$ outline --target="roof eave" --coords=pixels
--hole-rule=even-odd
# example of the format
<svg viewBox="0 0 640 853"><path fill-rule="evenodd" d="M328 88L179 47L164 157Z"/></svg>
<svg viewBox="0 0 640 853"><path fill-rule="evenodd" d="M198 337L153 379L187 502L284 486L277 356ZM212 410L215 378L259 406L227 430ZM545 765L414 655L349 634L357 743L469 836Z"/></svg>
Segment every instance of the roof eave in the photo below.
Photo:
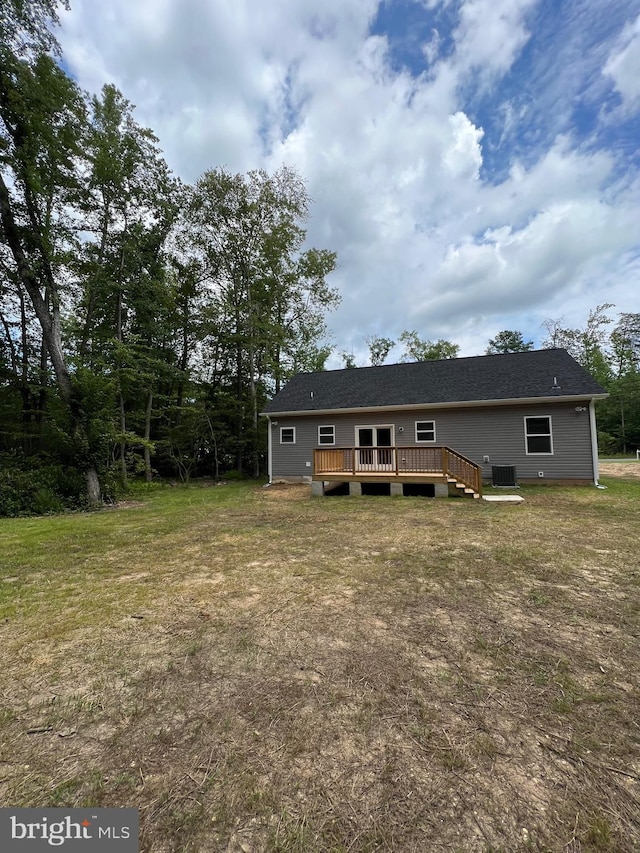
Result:
<svg viewBox="0 0 640 853"><path fill-rule="evenodd" d="M540 397L515 398L482 400L429 403L418 403L384 406L377 406L355 407L273 411L261 412L260 415L270 417L346 414L404 411L420 409L467 408L484 407L500 405L537 404L591 400L599 400L606 399L610 394L583 393L570 395L552 395Z"/></svg>

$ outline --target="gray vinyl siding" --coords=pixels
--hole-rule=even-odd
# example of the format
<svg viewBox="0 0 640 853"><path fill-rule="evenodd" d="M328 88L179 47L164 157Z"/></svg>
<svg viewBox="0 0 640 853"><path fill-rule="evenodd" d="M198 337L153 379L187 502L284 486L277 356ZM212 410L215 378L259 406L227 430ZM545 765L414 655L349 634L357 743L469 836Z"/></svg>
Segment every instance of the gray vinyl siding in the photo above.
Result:
<svg viewBox="0 0 640 853"><path fill-rule="evenodd" d="M314 417L277 417L272 422L272 475L274 479L289 478L310 477L313 472L313 451L318 445L318 425L328 425L334 422L330 419ZM296 444L280 444L280 433L281 427L296 427ZM341 446L338 430L336 430L336 446Z"/></svg>
<svg viewBox="0 0 640 853"><path fill-rule="evenodd" d="M492 465L515 465L517 477L523 479L538 479L538 472L543 471L544 479L593 479L593 470L588 399L582 403L566 402L469 408L404 410L394 413L362 413L338 415L309 415L276 417L277 426L272 426L273 478L311 476L313 469L313 451L318 445L318 425L335 425L336 435L335 447L351 447L356 445L355 426L393 425L396 447L416 445L415 421L435 421L436 439L431 445L450 447L483 467L483 477L490 480ZM553 455L526 455L524 417L550 416L552 425ZM296 444L281 445L279 441L282 426L296 426ZM576 405L584 405L588 410L576 413ZM489 463L482 462L484 455L489 457Z"/></svg>

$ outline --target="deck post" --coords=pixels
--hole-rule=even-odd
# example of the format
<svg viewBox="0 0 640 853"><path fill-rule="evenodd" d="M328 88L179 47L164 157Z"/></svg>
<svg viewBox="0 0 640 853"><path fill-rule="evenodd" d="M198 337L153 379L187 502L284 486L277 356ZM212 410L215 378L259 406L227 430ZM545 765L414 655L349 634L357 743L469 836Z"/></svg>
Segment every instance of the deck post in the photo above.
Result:
<svg viewBox="0 0 640 853"><path fill-rule="evenodd" d="M349 496L362 496L362 483L354 481L349 481Z"/></svg>

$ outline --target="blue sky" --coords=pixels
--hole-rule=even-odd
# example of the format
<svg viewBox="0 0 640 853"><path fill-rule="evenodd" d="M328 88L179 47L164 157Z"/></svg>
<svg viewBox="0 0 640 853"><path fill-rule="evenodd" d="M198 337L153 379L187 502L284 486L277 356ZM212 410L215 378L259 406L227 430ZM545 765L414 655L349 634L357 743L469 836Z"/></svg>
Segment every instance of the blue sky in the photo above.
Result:
<svg viewBox="0 0 640 853"><path fill-rule="evenodd" d="M336 349L352 351L359 363L366 363L366 336L379 334L394 338L404 329L415 329L424 339L446 338L460 344L463 356L483 353L489 339L503 329L517 329L540 345L545 318L562 318L570 326L583 325L590 309L606 301L616 305L609 314L640 311L640 0L323 0L135 0L72 0L60 34L67 64L84 88L95 91L113 81L137 107L137 119L156 131L171 167L186 181L195 180L205 169L223 166L234 171L293 165L305 179L314 202L308 228L309 244L337 251L339 266L332 280L344 299L328 322Z"/></svg>

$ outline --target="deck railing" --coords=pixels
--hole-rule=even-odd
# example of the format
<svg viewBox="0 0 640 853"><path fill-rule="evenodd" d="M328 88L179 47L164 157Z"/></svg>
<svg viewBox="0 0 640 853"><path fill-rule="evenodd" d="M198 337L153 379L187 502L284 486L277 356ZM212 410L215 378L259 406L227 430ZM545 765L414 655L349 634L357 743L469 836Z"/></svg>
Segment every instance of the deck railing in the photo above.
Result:
<svg viewBox="0 0 640 853"><path fill-rule="evenodd" d="M445 446L429 447L411 446L407 447L370 447L318 448L314 450L313 476L340 474L355 476L359 473L366 474L387 474L391 476L427 474L439 475L456 480L480 494L482 481L481 467L454 450Z"/></svg>
<svg viewBox="0 0 640 853"><path fill-rule="evenodd" d="M443 455L446 455L446 468L445 473L471 488L478 494L482 494L482 471L480 466L450 448L443 448Z"/></svg>

